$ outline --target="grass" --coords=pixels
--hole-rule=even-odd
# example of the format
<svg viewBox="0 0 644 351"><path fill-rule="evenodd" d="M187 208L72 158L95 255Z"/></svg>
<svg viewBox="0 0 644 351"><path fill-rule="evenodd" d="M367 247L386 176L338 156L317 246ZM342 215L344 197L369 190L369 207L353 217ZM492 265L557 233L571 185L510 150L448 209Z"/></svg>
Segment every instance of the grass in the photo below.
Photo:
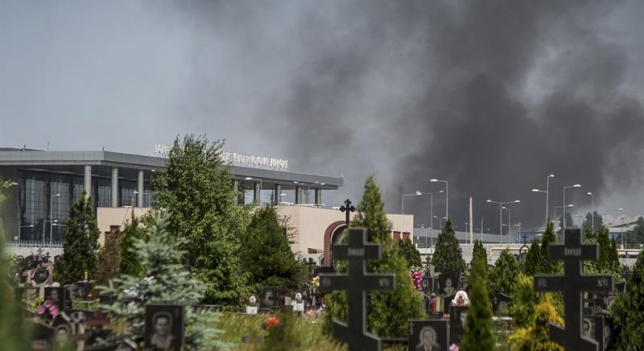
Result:
<svg viewBox="0 0 644 351"><path fill-rule="evenodd" d="M259 351L262 345L246 343L241 343L242 337L262 337L268 333L261 328L262 323L266 321L269 316L265 314L251 315L227 313L223 313L216 328L224 330L221 340L234 345L230 351ZM322 328L322 319L311 316L301 316L295 319L295 326L296 334L300 336L299 340L301 347L296 351L342 351L347 350L346 345L340 344L329 336L324 335ZM406 345L403 347L399 346L382 348L386 351L395 351L406 350Z"/></svg>

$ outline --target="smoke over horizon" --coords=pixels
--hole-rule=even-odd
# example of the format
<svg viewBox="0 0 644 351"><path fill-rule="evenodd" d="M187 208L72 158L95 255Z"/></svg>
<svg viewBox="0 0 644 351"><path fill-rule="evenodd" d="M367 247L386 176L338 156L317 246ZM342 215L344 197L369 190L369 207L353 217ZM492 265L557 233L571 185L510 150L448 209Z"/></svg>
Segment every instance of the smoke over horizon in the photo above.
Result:
<svg viewBox="0 0 644 351"><path fill-rule="evenodd" d="M289 159L294 171L345 177L345 188L322 199L328 205L339 205L347 196L358 203L365 177L373 172L380 183L388 212L400 213L402 193L432 192L434 215L444 216L444 184L430 183L431 177L449 181L450 215L460 231L465 228L467 199L473 196L475 227L482 217L493 233L498 231L499 207L484 202L522 200L511 206L513 223L521 222L524 230L544 224L545 196L529 191L533 188L545 189L547 174L556 174L550 182L549 213L562 202L562 188L579 182L583 188L566 190L566 202L575 204L574 213L590 208L591 199L587 192L594 192L596 208L617 199L640 206L632 214L643 213L644 204L633 199L642 189L641 175L644 150L642 102L644 75L636 66L644 60L641 17L644 5L637 1L445 1L371 1L329 2L290 0L274 2L240 1L146 1L121 20L119 11L110 11L107 18L119 18L123 33L110 37L117 52L119 41L131 36L152 47L146 56L134 55L124 48L121 59L133 66L111 75L139 87L142 72L158 64L157 74L147 73L143 80L167 79L139 90L148 92L168 85L167 89L149 99L151 108L139 107L139 115L152 112L168 125L161 130L167 139L190 131L228 140L227 145L238 151ZM429 219L429 198L405 197L405 210L426 226ZM85 30L98 14L78 10L77 17L89 16L82 23L70 25L70 30ZM56 52L61 58L78 56L83 49ZM106 78L96 75L95 84L103 88ZM99 26L94 34L115 32ZM136 147L152 142L145 135ZM129 51L141 47L128 43Z"/></svg>

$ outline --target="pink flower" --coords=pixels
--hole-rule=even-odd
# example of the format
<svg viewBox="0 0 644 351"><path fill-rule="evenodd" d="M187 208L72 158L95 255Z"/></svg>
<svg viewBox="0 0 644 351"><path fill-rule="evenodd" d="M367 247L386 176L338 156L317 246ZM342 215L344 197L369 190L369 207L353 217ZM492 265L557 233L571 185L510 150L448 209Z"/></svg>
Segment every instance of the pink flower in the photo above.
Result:
<svg viewBox="0 0 644 351"><path fill-rule="evenodd" d="M45 308L43 307L39 307L37 311L37 313L41 315L45 313Z"/></svg>
<svg viewBox="0 0 644 351"><path fill-rule="evenodd" d="M43 306L47 308L51 307L52 305L50 301L49 300L45 300L47 301L44 301Z"/></svg>
<svg viewBox="0 0 644 351"><path fill-rule="evenodd" d="M449 349L451 351L459 351L459 348L456 344L452 344Z"/></svg>
<svg viewBox="0 0 644 351"><path fill-rule="evenodd" d="M37 316L33 318L33 321L36 323L40 322L40 317Z"/></svg>

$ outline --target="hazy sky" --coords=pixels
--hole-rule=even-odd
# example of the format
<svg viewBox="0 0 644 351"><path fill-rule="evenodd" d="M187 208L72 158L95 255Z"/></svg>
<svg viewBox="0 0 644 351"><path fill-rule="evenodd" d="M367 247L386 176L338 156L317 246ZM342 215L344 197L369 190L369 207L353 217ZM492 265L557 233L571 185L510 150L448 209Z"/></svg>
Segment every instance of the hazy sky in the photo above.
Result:
<svg viewBox="0 0 644 351"><path fill-rule="evenodd" d="M288 159L292 171L345 177L345 187L322 198L327 205L339 205L347 196L358 201L365 176L375 172L391 212L401 211L401 192L434 192L434 214L444 216L443 187L429 182L430 177L450 180L450 213L460 230L464 228L467 197L474 196L474 223L485 217L485 227L498 228L498 207L484 203L489 198L499 202L519 198L523 203L512 206L512 222L522 221L524 230L541 224L545 215L545 196L529 192L532 187L545 188L546 176L552 172L550 208L562 202L562 186L581 182L583 188L566 191L574 206L573 215L590 209L589 191L594 192L597 211L625 206L627 215L644 213L642 176L644 117L641 106L644 94L644 24L644 1L450 1L224 1L204 0L38 1L7 0L0 2L0 146L60 150L101 150L149 154L156 143L169 143L184 133L206 134L210 140L225 139L228 151ZM416 223L428 223L429 199L405 197L405 211L416 214Z"/></svg>

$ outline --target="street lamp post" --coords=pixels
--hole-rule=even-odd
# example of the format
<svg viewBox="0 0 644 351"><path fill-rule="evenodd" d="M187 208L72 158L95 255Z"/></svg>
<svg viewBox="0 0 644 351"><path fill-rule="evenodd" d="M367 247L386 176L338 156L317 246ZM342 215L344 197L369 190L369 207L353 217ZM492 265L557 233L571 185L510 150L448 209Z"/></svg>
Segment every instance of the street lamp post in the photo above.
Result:
<svg viewBox="0 0 644 351"><path fill-rule="evenodd" d="M532 189L532 192L545 193L546 195L546 210L545 225L547 226L549 214L549 182L550 178L554 178L554 174L551 174L547 176L547 182L546 189L545 191L537 189L536 188Z"/></svg>
<svg viewBox="0 0 644 351"><path fill-rule="evenodd" d="M446 217L442 217L434 216L433 218L439 219L439 229L442 228L442 220L446 220L448 218Z"/></svg>
<svg viewBox="0 0 644 351"><path fill-rule="evenodd" d="M51 195L50 198L50 246L52 245L53 237L53 198L56 197L60 197L60 193L56 193L58 194Z"/></svg>
<svg viewBox="0 0 644 351"><path fill-rule="evenodd" d="M565 199L565 195L566 189L571 188L578 188L582 186L579 184L573 184L575 185L568 186L564 186L563 189L563 223L562 228L564 233L565 233L566 225L566 214L565 203L566 203Z"/></svg>
<svg viewBox="0 0 644 351"><path fill-rule="evenodd" d="M489 199L485 202L496 204L500 205L499 206L499 233L501 240L501 244L502 242L502 229L503 225L502 220L502 214L503 206L507 204L516 203L520 203L520 200L509 201L501 202L493 201Z"/></svg>
<svg viewBox="0 0 644 351"><path fill-rule="evenodd" d="M430 182L436 182L445 183L446 185L446 213L445 217L448 218L449 218L449 184L447 180L430 179Z"/></svg>
<svg viewBox="0 0 644 351"><path fill-rule="evenodd" d="M572 204L570 204L566 206L555 206L554 208L554 212L553 216L556 220L556 212L558 208L563 208L567 207L571 208L575 206Z"/></svg>
<svg viewBox="0 0 644 351"><path fill-rule="evenodd" d="M521 223L517 223L519 224L515 224L515 227L517 227L517 237L516 235L517 241L515 242L520 243L521 231Z"/></svg>
<svg viewBox="0 0 644 351"><path fill-rule="evenodd" d="M511 221L511 209L507 207L504 206L503 209L506 209L508 212L508 243L510 243L511 239L511 230L512 226Z"/></svg>
<svg viewBox="0 0 644 351"><path fill-rule="evenodd" d="M587 195L591 196L592 201L591 216L592 216L591 223L591 230L594 231L594 214L595 210L594 199L594 195L592 192L588 192Z"/></svg>
<svg viewBox="0 0 644 351"><path fill-rule="evenodd" d="M423 194L419 191L414 192L416 193L402 194L402 206L401 210L403 215L405 213L404 208L404 200L406 196L420 196Z"/></svg>

